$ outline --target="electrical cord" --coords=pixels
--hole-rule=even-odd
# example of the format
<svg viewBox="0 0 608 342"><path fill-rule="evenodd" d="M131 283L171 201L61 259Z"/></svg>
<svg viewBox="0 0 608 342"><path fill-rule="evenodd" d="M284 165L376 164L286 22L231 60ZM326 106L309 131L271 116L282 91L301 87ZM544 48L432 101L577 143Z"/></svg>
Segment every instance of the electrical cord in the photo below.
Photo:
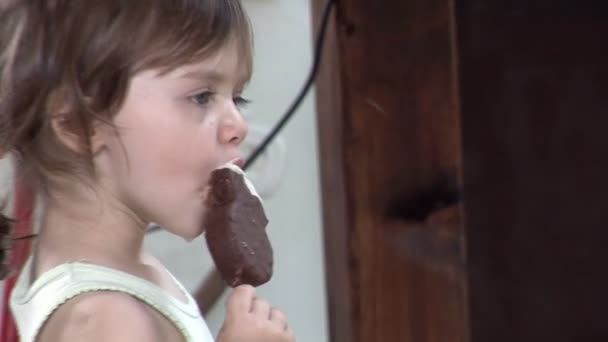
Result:
<svg viewBox="0 0 608 342"><path fill-rule="evenodd" d="M308 93L316 78L319 69L330 16L333 5L336 0L328 0L323 11L320 29L315 47L315 54L312 67L307 80L301 91L287 111L281 118L267 136L250 155L247 159L244 168L245 170L252 165L255 161L264 151L270 143L274 140L278 133L283 129L285 125L293 116Z"/></svg>

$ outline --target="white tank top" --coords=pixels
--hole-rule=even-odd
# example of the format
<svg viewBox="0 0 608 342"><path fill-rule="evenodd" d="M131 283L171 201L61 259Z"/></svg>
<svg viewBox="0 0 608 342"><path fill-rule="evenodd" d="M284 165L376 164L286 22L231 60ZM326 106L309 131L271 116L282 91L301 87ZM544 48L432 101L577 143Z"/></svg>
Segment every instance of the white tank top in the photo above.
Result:
<svg viewBox="0 0 608 342"><path fill-rule="evenodd" d="M32 261L31 257L26 263L11 294L10 301L11 311L15 319L21 342L34 342L43 324L57 308L70 299L84 293L96 291L114 291L128 294L151 306L175 325L182 334L187 342L213 342L214 340L203 318L195 301L181 283L171 275L187 298L187 303L180 301L152 282L118 270L89 263L77 262L62 264L44 273L31 285L30 278Z"/></svg>

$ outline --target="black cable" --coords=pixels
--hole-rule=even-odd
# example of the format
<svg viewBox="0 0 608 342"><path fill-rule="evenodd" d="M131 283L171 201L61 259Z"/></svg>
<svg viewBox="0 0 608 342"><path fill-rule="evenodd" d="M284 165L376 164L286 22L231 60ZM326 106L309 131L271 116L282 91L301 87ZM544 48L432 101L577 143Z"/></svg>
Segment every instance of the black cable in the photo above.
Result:
<svg viewBox="0 0 608 342"><path fill-rule="evenodd" d="M323 11L322 20L320 25L320 29L315 47L315 54L312 67L307 80L304 86L295 100L286 112L262 142L256 148L247 159L244 166L244 170L251 166L256 159L262 154L269 144L273 141L276 136L283 128L300 106L310 89L318 73L329 21L332 7L336 0L328 0Z"/></svg>
<svg viewBox="0 0 608 342"><path fill-rule="evenodd" d="M302 102L305 98L313 84L319 70L322 54L332 8L336 0L328 0L323 11L320 27L315 46L315 53L312 67L307 80L296 98L286 112L260 144L259 144L246 160L243 170L247 170L253 163L264 151L267 147L276 137L299 108ZM156 226L147 230L146 233L155 232L161 230L161 227Z"/></svg>

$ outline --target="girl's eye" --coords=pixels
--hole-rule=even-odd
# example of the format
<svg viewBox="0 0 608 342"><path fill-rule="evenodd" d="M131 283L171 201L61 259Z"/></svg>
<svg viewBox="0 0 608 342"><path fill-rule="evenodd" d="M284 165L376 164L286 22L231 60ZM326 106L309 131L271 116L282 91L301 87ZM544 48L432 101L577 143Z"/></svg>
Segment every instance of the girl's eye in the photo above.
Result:
<svg viewBox="0 0 608 342"><path fill-rule="evenodd" d="M243 108L247 106L247 105L251 103L251 101L239 96L232 99L237 108Z"/></svg>
<svg viewBox="0 0 608 342"><path fill-rule="evenodd" d="M210 102L213 95L213 93L209 92L202 92L204 93L197 94L191 97L191 99L195 104L200 105L205 105L209 103Z"/></svg>

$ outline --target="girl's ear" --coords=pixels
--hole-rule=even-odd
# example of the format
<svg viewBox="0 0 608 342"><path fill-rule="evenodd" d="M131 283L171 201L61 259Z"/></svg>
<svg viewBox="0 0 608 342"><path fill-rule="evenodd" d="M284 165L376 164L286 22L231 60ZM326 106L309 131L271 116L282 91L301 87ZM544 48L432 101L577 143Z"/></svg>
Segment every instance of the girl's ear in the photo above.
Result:
<svg viewBox="0 0 608 342"><path fill-rule="evenodd" d="M92 155L97 155L106 145L106 139L107 133L106 133L108 129L107 124L103 123L99 121L95 120L91 125L91 130L89 139L91 152Z"/></svg>
<svg viewBox="0 0 608 342"><path fill-rule="evenodd" d="M65 111L51 113L51 126L55 135L62 144L75 153L80 154L86 150L86 142L83 131L75 121L72 115Z"/></svg>
<svg viewBox="0 0 608 342"><path fill-rule="evenodd" d="M64 114L56 114L51 117L51 123L54 133L63 144L75 153L81 154L89 152L94 155L100 152L105 145L105 132L106 128L104 124L94 119L92 122L83 122L79 121L76 115Z"/></svg>
<svg viewBox="0 0 608 342"><path fill-rule="evenodd" d="M94 118L84 118L82 113L76 113L76 109L71 106L64 96L62 96L63 92L57 91L50 99L48 109L50 116L50 122L53 132L62 144L72 151L78 154L90 153L94 155L100 151L104 145L104 141L102 131L103 125Z"/></svg>

